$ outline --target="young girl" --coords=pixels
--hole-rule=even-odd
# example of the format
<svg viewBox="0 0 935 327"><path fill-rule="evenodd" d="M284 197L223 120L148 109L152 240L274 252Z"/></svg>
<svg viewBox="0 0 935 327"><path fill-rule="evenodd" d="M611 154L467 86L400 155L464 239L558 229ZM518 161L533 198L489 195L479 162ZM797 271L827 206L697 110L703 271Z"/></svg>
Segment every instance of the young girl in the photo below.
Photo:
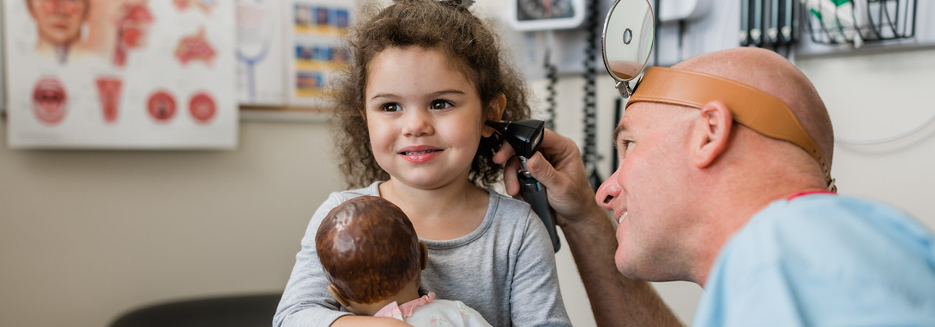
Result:
<svg viewBox="0 0 935 327"><path fill-rule="evenodd" d="M560 295L551 241L541 221L524 202L505 197L485 188L499 179L502 168L492 162L492 156L501 143L483 123L487 120L518 120L529 116L522 80L501 60L497 37L459 1L399 0L355 27L349 39L353 60L336 88L338 130L337 145L341 152L341 168L348 182L359 189L332 194L314 214L302 242L302 247L274 318L274 326L387 326L402 323L394 319L352 316L327 293L328 283L316 254L315 236L322 220L331 209L350 198L366 195L382 197L399 206L409 217L417 233L429 248L429 261L422 275L422 289L443 298L461 301L478 311L492 326L571 326Z"/></svg>

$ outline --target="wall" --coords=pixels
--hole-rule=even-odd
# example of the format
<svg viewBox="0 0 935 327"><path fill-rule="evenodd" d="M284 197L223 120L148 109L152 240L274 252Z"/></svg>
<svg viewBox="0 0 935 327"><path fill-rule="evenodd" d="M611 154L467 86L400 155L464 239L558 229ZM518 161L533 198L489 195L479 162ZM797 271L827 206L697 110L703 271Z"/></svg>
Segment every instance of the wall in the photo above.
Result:
<svg viewBox="0 0 935 327"><path fill-rule="evenodd" d="M0 128L0 231L0 326L105 326L120 312L150 303L194 297L261 292L282 292L309 218L329 192L342 188L336 169L328 159L330 148L327 130L322 123L294 124L248 122L241 124L241 146L235 151L13 151L6 147L7 125L5 119Z"/></svg>
<svg viewBox="0 0 935 327"><path fill-rule="evenodd" d="M814 83L827 106L833 122L836 137L839 141L858 142L885 139L919 127L935 115L935 94L932 90L935 83L932 79L935 74L935 48L882 52L848 56L835 56L800 58L796 63ZM932 202L931 188L935 183L935 173L931 172L935 164L935 139L932 135L934 126L930 126L901 140L877 144L859 145L836 142L832 171L841 193L875 199L897 206L914 216L931 229L935 229L935 207Z"/></svg>

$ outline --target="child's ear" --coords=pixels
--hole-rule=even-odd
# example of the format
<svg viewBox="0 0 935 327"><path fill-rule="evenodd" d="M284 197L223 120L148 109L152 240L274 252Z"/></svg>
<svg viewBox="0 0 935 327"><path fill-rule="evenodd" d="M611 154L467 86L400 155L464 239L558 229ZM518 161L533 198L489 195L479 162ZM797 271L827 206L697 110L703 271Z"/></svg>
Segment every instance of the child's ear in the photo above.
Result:
<svg viewBox="0 0 935 327"><path fill-rule="evenodd" d="M329 284L327 288L329 293L343 306L349 310L351 309L350 303L336 288L334 284Z"/></svg>
<svg viewBox="0 0 935 327"><path fill-rule="evenodd" d="M428 252L426 243L420 240L419 244L421 255L421 269L423 270L427 267L427 263L428 257L427 259Z"/></svg>
<svg viewBox="0 0 935 327"><path fill-rule="evenodd" d="M499 96L494 98L488 105L487 117L484 118L488 121L501 121L505 108L507 101L505 94L500 94ZM483 128L483 137L489 137L496 131L490 127L485 125Z"/></svg>
<svg viewBox="0 0 935 327"><path fill-rule="evenodd" d="M366 115L364 109L358 109L359 112L363 120L366 121Z"/></svg>

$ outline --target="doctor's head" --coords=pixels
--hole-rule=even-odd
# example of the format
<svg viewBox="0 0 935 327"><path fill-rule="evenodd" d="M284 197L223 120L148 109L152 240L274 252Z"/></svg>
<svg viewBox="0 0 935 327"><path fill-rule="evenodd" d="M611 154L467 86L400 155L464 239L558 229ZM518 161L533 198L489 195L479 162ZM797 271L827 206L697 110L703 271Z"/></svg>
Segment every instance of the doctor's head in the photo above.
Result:
<svg viewBox="0 0 935 327"><path fill-rule="evenodd" d="M824 189L828 187L833 146L832 126L827 111L815 88L803 73L786 59L771 51L751 48L738 48L698 56L667 69L651 67L637 88L615 132L615 142L621 162L616 171L597 191L596 200L604 209L613 210L619 225L616 233L619 245L614 258L618 269L628 277L657 281L682 279L703 284L710 266L692 265L698 262L712 263L722 244L756 212L772 201L805 189Z"/></svg>

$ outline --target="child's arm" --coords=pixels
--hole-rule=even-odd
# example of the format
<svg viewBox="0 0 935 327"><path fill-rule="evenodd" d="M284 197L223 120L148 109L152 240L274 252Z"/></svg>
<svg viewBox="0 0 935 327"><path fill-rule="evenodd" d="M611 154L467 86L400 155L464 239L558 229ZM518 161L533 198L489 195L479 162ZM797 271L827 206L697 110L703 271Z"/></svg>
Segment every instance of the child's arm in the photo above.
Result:
<svg viewBox="0 0 935 327"><path fill-rule="evenodd" d="M526 228L516 261L510 298L511 304L511 316L513 325L517 327L536 326L571 326L560 292L554 254L550 238L544 226L536 215L530 209L528 214Z"/></svg>
<svg viewBox="0 0 935 327"><path fill-rule="evenodd" d="M334 321L331 327L355 327L359 326L388 327L412 327L411 325L399 320L391 318L380 318L365 316L358 316L346 315L348 316L343 316Z"/></svg>

